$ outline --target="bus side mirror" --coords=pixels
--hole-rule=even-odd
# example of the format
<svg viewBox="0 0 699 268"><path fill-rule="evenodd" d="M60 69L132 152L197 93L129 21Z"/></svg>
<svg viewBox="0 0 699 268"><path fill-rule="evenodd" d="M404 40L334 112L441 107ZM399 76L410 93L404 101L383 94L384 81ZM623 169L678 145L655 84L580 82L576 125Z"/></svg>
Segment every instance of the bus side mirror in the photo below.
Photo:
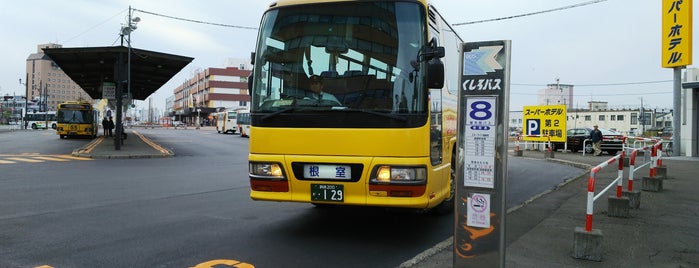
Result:
<svg viewBox="0 0 699 268"><path fill-rule="evenodd" d="M247 85L248 83L248 94L252 96L253 82L254 77L252 72L251 72L248 78Z"/></svg>
<svg viewBox="0 0 699 268"><path fill-rule="evenodd" d="M250 61L251 59L251 64L254 65L255 63L255 57L256 53L255 52L251 52Z"/></svg>
<svg viewBox="0 0 699 268"><path fill-rule="evenodd" d="M444 87L444 65L442 61L438 58L434 58L429 60L427 66L428 64L427 81L427 86L432 89L440 89Z"/></svg>

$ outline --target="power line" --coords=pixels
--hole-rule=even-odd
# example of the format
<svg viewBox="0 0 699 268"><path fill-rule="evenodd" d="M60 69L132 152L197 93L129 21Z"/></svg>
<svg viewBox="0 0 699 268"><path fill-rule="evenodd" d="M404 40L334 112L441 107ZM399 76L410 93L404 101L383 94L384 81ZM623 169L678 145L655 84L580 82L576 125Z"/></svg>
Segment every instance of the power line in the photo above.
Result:
<svg viewBox="0 0 699 268"><path fill-rule="evenodd" d="M121 11L112 16L105 20L82 32L77 35L70 38L62 42L62 44L65 44L82 35L102 25L111 20L115 17L126 12L127 12L128 9L125 9Z"/></svg>
<svg viewBox="0 0 699 268"><path fill-rule="evenodd" d="M258 30L258 28L254 27L242 26L226 24L209 22L184 18L171 16L152 12L142 10L133 8L135 9L132 10L152 15L178 20L196 23L203 24L226 27L242 29L253 30Z"/></svg>
<svg viewBox="0 0 699 268"><path fill-rule="evenodd" d="M673 80L658 80L656 81L652 81L630 82L608 83L586 84L573 84L574 87L589 87L610 86L615 86L634 85L649 84L664 83L673 82ZM552 84L518 84L514 83L511 85L524 86L530 86L545 87Z"/></svg>
<svg viewBox="0 0 699 268"><path fill-rule="evenodd" d="M607 1L608 0L595 0L571 5L552 9L535 12L516 15L505 17L496 18L476 21L452 24L452 26L459 26L464 25L481 23L495 21L504 20L522 17L547 13L551 12L564 10L579 7L594 4Z"/></svg>

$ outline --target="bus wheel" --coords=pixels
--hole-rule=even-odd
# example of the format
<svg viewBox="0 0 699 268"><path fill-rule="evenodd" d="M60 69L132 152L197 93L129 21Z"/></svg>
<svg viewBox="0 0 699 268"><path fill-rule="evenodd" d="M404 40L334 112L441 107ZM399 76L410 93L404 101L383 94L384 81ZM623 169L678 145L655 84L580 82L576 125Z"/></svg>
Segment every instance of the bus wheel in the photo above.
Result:
<svg viewBox="0 0 699 268"><path fill-rule="evenodd" d="M442 203L435 207L434 206L433 212L438 215L442 215L447 214L453 212L455 203L456 189L455 187L456 183L455 181L456 177L456 163L454 158L452 155L452 161L450 171L450 179L449 186L450 196L445 199Z"/></svg>
<svg viewBox="0 0 699 268"><path fill-rule="evenodd" d="M37 129L37 125L33 123L31 127L33 129Z"/></svg>
<svg viewBox="0 0 699 268"><path fill-rule="evenodd" d="M59 135L60 137L60 139L64 139L66 137L63 135Z"/></svg>

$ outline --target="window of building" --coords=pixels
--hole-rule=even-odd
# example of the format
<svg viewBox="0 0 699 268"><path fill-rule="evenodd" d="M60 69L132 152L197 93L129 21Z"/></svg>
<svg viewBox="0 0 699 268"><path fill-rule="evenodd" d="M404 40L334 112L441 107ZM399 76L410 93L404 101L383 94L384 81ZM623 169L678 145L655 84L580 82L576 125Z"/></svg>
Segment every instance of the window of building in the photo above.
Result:
<svg viewBox="0 0 699 268"><path fill-rule="evenodd" d="M605 121L605 115L599 115L598 120L601 121Z"/></svg>
<svg viewBox="0 0 699 268"><path fill-rule="evenodd" d="M631 124L633 125L638 124L638 113L632 113L630 114L631 120Z"/></svg>
<svg viewBox="0 0 699 268"><path fill-rule="evenodd" d="M585 115L585 121L591 121L591 115Z"/></svg>
<svg viewBox="0 0 699 268"><path fill-rule="evenodd" d="M617 115L617 120L619 121L623 121L624 119L624 115Z"/></svg>
<svg viewBox="0 0 699 268"><path fill-rule="evenodd" d="M616 115L610 115L610 121L616 121Z"/></svg>

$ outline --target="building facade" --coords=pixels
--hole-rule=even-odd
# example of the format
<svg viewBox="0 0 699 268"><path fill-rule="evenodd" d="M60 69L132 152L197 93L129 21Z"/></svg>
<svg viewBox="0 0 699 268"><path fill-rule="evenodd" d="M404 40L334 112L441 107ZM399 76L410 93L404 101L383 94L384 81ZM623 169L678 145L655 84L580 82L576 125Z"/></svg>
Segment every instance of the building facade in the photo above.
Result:
<svg viewBox="0 0 699 268"><path fill-rule="evenodd" d="M58 104L66 101L85 100L93 102L93 99L69 77L68 77L56 63L43 53L43 48L62 48L61 44L48 43L50 44L41 44L37 46L37 52L29 55L26 61L26 65L27 81L25 81L27 89L26 95L29 100L33 100L35 104L27 107L29 111L35 110L40 111L50 110L55 110Z"/></svg>
<svg viewBox="0 0 699 268"><path fill-rule="evenodd" d="M248 91L248 77L251 73L251 69L243 69L248 66L241 65L237 67L215 68L209 68L195 73L191 78L187 79L184 83L173 90L173 95L166 100L166 106L168 110L168 114L176 120L189 124L199 123L206 124L211 122L210 114L222 110L232 108L244 108L249 107L250 97Z"/></svg>
<svg viewBox="0 0 699 268"><path fill-rule="evenodd" d="M699 69L695 68L688 68L685 75L681 91L681 110L680 119L682 121L676 124L680 131L680 154L691 157L699 157L699 73Z"/></svg>
<svg viewBox="0 0 699 268"><path fill-rule="evenodd" d="M12 95L4 95L0 100L0 124L18 124L22 122L24 117L25 105L29 106L33 104L33 103L27 101L24 96Z"/></svg>
<svg viewBox="0 0 699 268"><path fill-rule="evenodd" d="M538 105L567 105L568 107L572 107L571 103L575 103L573 98L574 94L573 85L555 83L557 84L548 84L546 88L539 90L538 95Z"/></svg>
<svg viewBox="0 0 699 268"><path fill-rule="evenodd" d="M660 136L663 129L672 127L672 111L669 109L639 109L607 109L606 106L598 102L591 102L588 109L567 109L566 129L591 127L597 125L601 128L612 129L629 136L644 136L649 137L656 136ZM523 118L523 111L511 111L509 115L509 130L521 130L525 129Z"/></svg>

